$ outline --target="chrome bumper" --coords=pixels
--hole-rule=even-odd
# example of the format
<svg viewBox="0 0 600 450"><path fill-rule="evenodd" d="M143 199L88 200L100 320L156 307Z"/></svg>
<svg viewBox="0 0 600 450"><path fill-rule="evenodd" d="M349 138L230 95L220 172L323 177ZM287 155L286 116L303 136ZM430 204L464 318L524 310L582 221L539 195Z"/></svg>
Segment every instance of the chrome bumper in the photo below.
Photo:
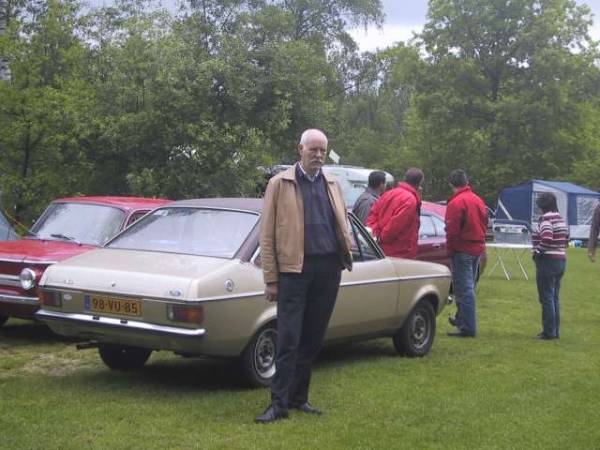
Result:
<svg viewBox="0 0 600 450"><path fill-rule="evenodd" d="M7 303L19 305L36 306L38 305L38 297L30 297L11 295L4 294L0 294L0 303Z"/></svg>
<svg viewBox="0 0 600 450"><path fill-rule="evenodd" d="M40 310L35 315L36 319L46 322L58 322L66 324L77 324L101 328L106 328L127 330L144 332L150 334L182 338L195 338L203 336L207 331L204 329L189 329L151 324L144 322L113 318L88 315L84 314L68 313Z"/></svg>

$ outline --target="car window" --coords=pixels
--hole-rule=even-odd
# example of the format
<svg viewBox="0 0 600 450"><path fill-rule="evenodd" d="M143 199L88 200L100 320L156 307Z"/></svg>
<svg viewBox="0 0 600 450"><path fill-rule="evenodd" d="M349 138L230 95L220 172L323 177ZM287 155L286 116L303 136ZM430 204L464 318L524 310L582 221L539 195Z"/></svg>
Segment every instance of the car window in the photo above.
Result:
<svg viewBox="0 0 600 450"><path fill-rule="evenodd" d="M379 255L373 247L368 238L364 235L364 231L360 228L351 220L349 223L349 231L351 242L351 248L353 259L356 262L379 259Z"/></svg>
<svg viewBox="0 0 600 450"><path fill-rule="evenodd" d="M436 216L431 216L432 219L434 223L436 230L436 235L440 237L445 237L446 235L445 228L445 224L443 220Z"/></svg>
<svg viewBox="0 0 600 450"><path fill-rule="evenodd" d="M98 246L102 246L119 231L124 220L125 212L115 207L103 205L72 202L57 202L50 205L31 230L38 238L45 239L71 241Z"/></svg>
<svg viewBox="0 0 600 450"><path fill-rule="evenodd" d="M419 238L430 238L436 236L436 230L431 216L422 214L420 218Z"/></svg>
<svg viewBox="0 0 600 450"><path fill-rule="evenodd" d="M155 251L227 258L233 258L258 221L258 215L246 212L194 207L165 207L156 210L135 223L107 245L110 248Z"/></svg>
<svg viewBox="0 0 600 450"><path fill-rule="evenodd" d="M149 212L148 210L144 210L142 211L137 211L132 214L129 219L127 225L128 226L134 223L140 219L142 217Z"/></svg>

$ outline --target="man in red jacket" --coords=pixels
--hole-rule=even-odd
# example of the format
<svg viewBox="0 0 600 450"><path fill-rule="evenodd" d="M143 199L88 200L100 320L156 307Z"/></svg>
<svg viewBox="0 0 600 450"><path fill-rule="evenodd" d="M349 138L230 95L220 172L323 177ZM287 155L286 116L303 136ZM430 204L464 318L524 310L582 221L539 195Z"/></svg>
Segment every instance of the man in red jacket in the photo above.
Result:
<svg viewBox="0 0 600 450"><path fill-rule="evenodd" d="M396 187L384 193L374 204L367 219L366 225L372 229L373 234L378 240L385 255L404 258L415 259L417 254L417 245L420 220L421 199L419 191L424 179L423 172L417 168L411 168L406 171L403 182L398 183Z"/></svg>
<svg viewBox="0 0 600 450"><path fill-rule="evenodd" d="M451 173L448 180L454 194L448 199L445 222L447 250L451 259L453 286L457 307L457 313L455 317L449 319L450 323L457 327L457 331L448 333L449 336L460 337L474 337L477 331L476 322L476 310L475 283L479 266L480 257L485 250L485 239L488 217L485 205L482 199L472 191L465 172L460 168Z"/></svg>

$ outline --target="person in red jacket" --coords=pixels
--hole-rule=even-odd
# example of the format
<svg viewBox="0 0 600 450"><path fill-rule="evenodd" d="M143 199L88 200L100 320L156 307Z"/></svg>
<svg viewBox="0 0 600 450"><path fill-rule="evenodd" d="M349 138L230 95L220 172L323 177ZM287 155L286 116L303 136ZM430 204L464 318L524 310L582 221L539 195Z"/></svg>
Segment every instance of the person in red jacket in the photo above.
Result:
<svg viewBox="0 0 600 450"><path fill-rule="evenodd" d="M485 237L488 219L487 211L483 200L474 193L468 183L467 175L463 169L456 169L450 175L448 180L454 194L448 200L445 219L446 241L448 253L451 258L451 267L454 293L457 306L457 312L454 318L449 318L450 323L457 327L457 331L449 332L448 336L461 337L474 337L477 331L476 320L476 310L475 283L479 267L480 256L485 252Z"/></svg>
<svg viewBox="0 0 600 450"><path fill-rule="evenodd" d="M398 183L396 187L385 192L374 204L367 219L366 225L371 228L373 234L378 240L385 255L412 259L416 259L421 204L420 191L424 178L423 172L417 168L411 168L406 171L403 182Z"/></svg>

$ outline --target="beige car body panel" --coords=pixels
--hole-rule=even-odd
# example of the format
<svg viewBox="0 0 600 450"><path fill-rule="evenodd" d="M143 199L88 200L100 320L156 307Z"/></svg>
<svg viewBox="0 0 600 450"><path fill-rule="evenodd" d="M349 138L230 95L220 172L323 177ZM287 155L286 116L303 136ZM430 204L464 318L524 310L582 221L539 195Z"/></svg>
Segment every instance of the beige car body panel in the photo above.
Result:
<svg viewBox="0 0 600 450"><path fill-rule="evenodd" d="M276 319L276 304L265 300L261 269L252 263L238 260L130 250L98 249L51 266L46 271L41 281L42 289L61 292L62 307L43 306L38 317L48 323L52 330L61 335L159 350L170 350L183 354L231 357L240 355L250 340L261 327ZM390 258L355 263L353 272L344 271L337 301L326 336L326 341L349 339L378 335L391 335L399 328L410 311L419 300L428 297L436 307L437 315L443 308L449 293L450 273L444 265ZM142 313L140 317L126 317L105 313L101 315L85 310L85 294L140 300ZM205 321L201 326L168 320L167 309L169 304L203 305Z"/></svg>

